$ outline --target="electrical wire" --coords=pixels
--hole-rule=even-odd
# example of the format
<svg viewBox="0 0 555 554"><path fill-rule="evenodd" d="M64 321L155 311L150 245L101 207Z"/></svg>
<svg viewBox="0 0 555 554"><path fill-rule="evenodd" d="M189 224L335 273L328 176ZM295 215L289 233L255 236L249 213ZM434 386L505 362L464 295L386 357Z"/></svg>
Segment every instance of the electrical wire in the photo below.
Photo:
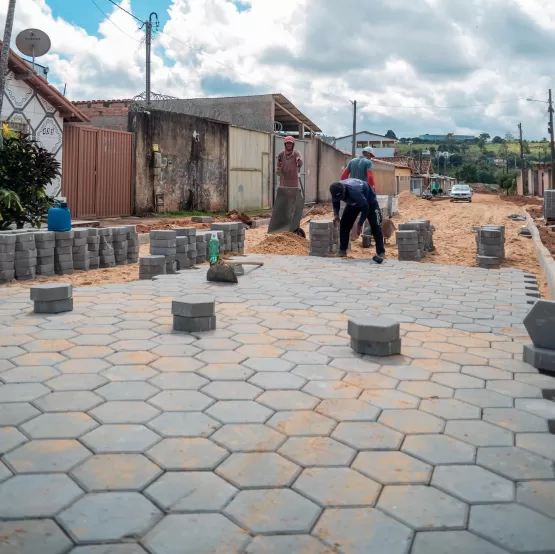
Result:
<svg viewBox="0 0 555 554"><path fill-rule="evenodd" d="M145 23L142 20L127 10L123 8L120 4L117 3L113 0L107 0L110 2L115 6L132 17L136 20L143 25Z"/></svg>
<svg viewBox="0 0 555 554"><path fill-rule="evenodd" d="M95 1L96 0L91 0L91 1L96 7L105 17L109 22L121 32L128 37L133 40L137 42L141 43L141 41L133 37L123 30L111 20L109 16L101 9Z"/></svg>

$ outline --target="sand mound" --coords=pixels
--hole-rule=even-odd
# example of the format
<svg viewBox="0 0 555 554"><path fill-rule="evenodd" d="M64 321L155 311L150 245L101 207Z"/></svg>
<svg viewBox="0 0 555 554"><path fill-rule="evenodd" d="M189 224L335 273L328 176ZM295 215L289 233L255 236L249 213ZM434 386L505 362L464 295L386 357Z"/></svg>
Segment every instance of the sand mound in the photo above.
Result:
<svg viewBox="0 0 555 554"><path fill-rule="evenodd" d="M417 197L409 191L402 191L398 196L398 204L399 210L409 210L423 204L424 203L428 204L428 201Z"/></svg>
<svg viewBox="0 0 555 554"><path fill-rule="evenodd" d="M249 250L249 253L262 254L291 255L307 256L309 252L309 244L308 240L292 233L283 233L285 234L267 235L266 238L259 243L253 248Z"/></svg>

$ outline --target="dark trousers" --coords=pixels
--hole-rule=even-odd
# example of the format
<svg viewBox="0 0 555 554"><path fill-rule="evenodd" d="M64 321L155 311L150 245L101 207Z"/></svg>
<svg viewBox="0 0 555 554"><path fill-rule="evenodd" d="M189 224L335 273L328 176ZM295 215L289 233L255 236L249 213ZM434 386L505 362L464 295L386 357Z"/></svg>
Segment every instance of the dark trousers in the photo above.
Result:
<svg viewBox="0 0 555 554"><path fill-rule="evenodd" d="M346 251L349 245L350 233L355 223L361 212L359 207L346 205L340 221L340 250ZM385 253L383 234L379 224L380 216L380 210L378 202L374 202L370 207L368 218L372 234L376 244L376 253L380 255Z"/></svg>

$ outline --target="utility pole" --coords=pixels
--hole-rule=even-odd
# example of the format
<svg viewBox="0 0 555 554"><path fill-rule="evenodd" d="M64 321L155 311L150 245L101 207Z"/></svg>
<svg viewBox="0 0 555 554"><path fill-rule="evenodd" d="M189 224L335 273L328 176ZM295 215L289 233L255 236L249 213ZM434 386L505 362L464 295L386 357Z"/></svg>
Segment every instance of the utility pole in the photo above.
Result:
<svg viewBox="0 0 555 554"><path fill-rule="evenodd" d="M152 12L149 17L148 21L143 22L146 29L146 37L145 41L146 47L146 103L149 107L151 103L151 50L152 34L153 24L158 31L159 23L158 16L156 12Z"/></svg>
<svg viewBox="0 0 555 554"><path fill-rule="evenodd" d="M521 165L522 174L523 188L523 194L526 195L528 194L528 183L525 164L523 139L522 126L521 122L518 124L519 134L520 151Z"/></svg>
<svg viewBox="0 0 555 554"><path fill-rule="evenodd" d="M0 56L0 116L2 111L5 86L5 80L7 73L8 62L13 24L15 10L16 0L9 0L2 45L2 48Z"/></svg>
<svg viewBox="0 0 555 554"><path fill-rule="evenodd" d="M553 90L549 89L549 101L548 99L549 107L548 109L549 113L549 126L550 138L551 160L551 189L555 189L555 140L554 129L553 114L554 112L552 96L552 91Z"/></svg>
<svg viewBox="0 0 555 554"><path fill-rule="evenodd" d="M351 101L351 102L353 106L353 128L352 149L352 157L355 158L356 156L356 132L357 124L356 126L357 106L357 101L355 100L356 101Z"/></svg>

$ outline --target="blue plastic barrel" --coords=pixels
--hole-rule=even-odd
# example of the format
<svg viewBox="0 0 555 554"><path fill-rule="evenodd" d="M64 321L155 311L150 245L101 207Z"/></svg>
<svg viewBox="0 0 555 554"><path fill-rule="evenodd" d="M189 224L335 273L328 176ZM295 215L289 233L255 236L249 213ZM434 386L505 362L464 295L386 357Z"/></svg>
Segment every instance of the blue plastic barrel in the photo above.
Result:
<svg viewBox="0 0 555 554"><path fill-rule="evenodd" d="M66 202L61 203L55 202L49 210L47 220L49 231L55 231L59 232L68 231L72 229L71 220L71 214Z"/></svg>

